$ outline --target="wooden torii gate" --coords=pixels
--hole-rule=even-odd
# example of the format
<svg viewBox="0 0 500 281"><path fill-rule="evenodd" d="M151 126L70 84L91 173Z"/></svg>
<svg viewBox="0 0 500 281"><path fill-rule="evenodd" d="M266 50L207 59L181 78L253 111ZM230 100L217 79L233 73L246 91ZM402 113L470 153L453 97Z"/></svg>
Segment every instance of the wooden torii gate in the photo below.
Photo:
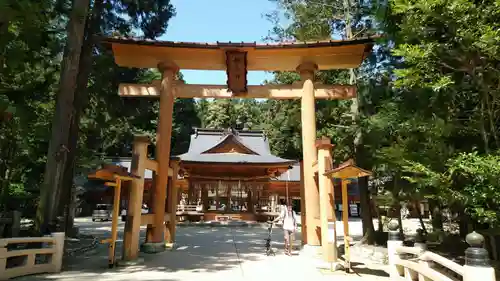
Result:
<svg viewBox="0 0 500 281"><path fill-rule="evenodd" d="M111 45L116 64L123 67L146 68L158 68L163 78L150 84L120 84L119 93L121 97L154 97L160 99L160 106L157 141L156 161L147 159L138 162L149 163L151 169L156 172L153 209L155 218L152 224L152 234L147 237L147 244L160 246L173 242L175 227L175 211L176 197L169 198L169 211L175 210L165 217L166 198L169 170L173 180L177 176L170 164L170 150L173 106L175 98L259 98L282 99L301 99L301 111L303 154L303 185L301 189L301 207L303 231L303 243L313 246L321 246L320 205L318 185L315 179L317 161L315 99L350 99L356 97L356 87L352 85L324 85L314 83L315 71L320 70L357 68L371 51L374 42L372 38L348 40L275 44L237 43L198 43L146 41L117 38L103 38L103 42ZM301 77L301 81L290 85L265 85L257 86L247 85L247 71L297 71ZM197 85L185 84L175 78L179 69L206 70L225 70L227 74L227 85ZM124 260L137 258L140 220L129 218L126 225L124 246L125 250ZM138 210L129 210L129 214L140 214L140 204L128 205ZM164 236L165 218L172 220ZM139 169L144 169L145 164L141 164ZM135 174L143 174L135 169Z"/></svg>

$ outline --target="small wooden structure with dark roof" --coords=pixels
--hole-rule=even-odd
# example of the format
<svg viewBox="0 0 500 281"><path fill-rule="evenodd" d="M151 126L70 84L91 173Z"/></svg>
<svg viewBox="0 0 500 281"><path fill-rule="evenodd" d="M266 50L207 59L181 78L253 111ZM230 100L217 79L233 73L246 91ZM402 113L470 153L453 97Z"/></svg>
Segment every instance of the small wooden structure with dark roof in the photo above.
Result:
<svg viewBox="0 0 500 281"><path fill-rule="evenodd" d="M350 243L352 240L349 235L348 210L348 184L352 180L363 177L371 176L371 172L356 166L354 160L350 159L337 167L323 173L323 175L330 178L334 178L341 179L342 183L342 204L343 208L342 213L342 217L344 232L345 263L344 268L348 273L351 269L350 260Z"/></svg>
<svg viewBox="0 0 500 281"><path fill-rule="evenodd" d="M103 165L103 167L86 176L90 179L95 179L110 182L114 182L118 178L124 181L129 181L135 178L138 179L142 177L133 174L129 172L127 168L119 165Z"/></svg>
<svg viewBox="0 0 500 281"><path fill-rule="evenodd" d="M101 169L100 169L89 175L88 174L88 178L101 180L106 181L105 185L109 186L114 188L113 210L112 213L112 221L111 238L103 240L102 243L109 243L108 265L111 269L115 264L115 253L116 241L118 237L117 231L120 207L120 203L121 189L122 181L131 181L134 179L138 179L142 178L129 172L121 166L111 165L107 165Z"/></svg>

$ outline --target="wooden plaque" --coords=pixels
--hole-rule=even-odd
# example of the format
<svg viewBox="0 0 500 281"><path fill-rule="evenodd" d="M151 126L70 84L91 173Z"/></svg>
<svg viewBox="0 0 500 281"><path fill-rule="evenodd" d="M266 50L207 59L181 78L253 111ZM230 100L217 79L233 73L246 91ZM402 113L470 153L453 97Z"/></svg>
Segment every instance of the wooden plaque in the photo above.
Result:
<svg viewBox="0 0 500 281"><path fill-rule="evenodd" d="M235 95L242 95L248 93L247 86L247 53L239 51L227 51L226 54L227 76L227 81L228 89Z"/></svg>

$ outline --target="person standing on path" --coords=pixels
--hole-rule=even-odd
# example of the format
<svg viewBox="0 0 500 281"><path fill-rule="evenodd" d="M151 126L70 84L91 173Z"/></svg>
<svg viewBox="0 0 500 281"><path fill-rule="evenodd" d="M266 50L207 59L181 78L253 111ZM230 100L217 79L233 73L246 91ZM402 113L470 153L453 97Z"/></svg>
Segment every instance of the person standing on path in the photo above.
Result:
<svg viewBox="0 0 500 281"><path fill-rule="evenodd" d="M285 247L285 254L287 255L291 255L292 251L292 244L294 236L294 234L297 228L297 222L296 217L291 205L286 206L288 207L282 209L282 211L276 221L282 221L284 233Z"/></svg>

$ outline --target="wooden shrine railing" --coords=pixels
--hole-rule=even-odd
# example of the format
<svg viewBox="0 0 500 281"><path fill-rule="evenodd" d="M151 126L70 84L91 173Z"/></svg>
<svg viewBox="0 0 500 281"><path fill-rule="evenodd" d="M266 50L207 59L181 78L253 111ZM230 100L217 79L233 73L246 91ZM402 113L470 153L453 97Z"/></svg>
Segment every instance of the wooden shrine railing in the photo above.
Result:
<svg viewBox="0 0 500 281"><path fill-rule="evenodd" d="M389 261L389 272L391 280L414 281L495 281L495 271L489 264L489 258L488 253L483 247L484 238L479 234L475 232L468 235L466 239L470 246L465 252L465 264L463 266L435 253L426 250L426 245L422 243L415 243L415 247L409 247L403 246L398 229L397 223L392 223L389 227L388 255Z"/></svg>
<svg viewBox="0 0 500 281"><path fill-rule="evenodd" d="M8 238L0 239L0 280L7 280L11 278L28 275L43 273L61 272L64 249L65 233L54 233L50 236L42 237ZM29 248L29 244L38 243L44 245L40 248Z"/></svg>

